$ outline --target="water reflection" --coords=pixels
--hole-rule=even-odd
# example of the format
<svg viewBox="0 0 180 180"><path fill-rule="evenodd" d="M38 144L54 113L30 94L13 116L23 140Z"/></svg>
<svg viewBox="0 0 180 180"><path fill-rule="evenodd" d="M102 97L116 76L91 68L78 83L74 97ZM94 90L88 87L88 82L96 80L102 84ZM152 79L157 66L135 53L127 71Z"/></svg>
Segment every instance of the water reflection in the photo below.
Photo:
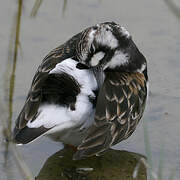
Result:
<svg viewBox="0 0 180 180"><path fill-rule="evenodd" d="M125 151L114 150L110 150L103 155L98 157L91 157L83 160L75 161L72 160L73 153L74 153L72 149L68 147L64 148L66 149L61 150L53 155L47 159L44 165L35 179L38 180L59 180L57 179L66 180L96 180L94 179L102 180L100 179L107 180L116 180L118 179L129 180L133 179L132 175L134 170L142 155L129 152ZM147 180L146 172L145 168L141 164L136 179L141 180Z"/></svg>

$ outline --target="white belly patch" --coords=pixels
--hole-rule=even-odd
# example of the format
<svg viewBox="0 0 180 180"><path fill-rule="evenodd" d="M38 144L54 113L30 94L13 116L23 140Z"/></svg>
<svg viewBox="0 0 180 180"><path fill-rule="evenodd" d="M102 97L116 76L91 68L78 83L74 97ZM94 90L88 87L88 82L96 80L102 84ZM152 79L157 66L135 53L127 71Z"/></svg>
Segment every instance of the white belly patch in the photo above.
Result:
<svg viewBox="0 0 180 180"><path fill-rule="evenodd" d="M95 97L93 90L97 90L97 83L93 74L92 70L80 70L76 68L77 62L72 59L67 59L60 63L56 65L56 67L49 73L65 73L69 74L74 77L75 81L76 79L80 85L80 92L76 98L75 109L76 110L72 110L66 106L62 106L54 104L41 104L38 110L38 115L36 119L32 122L28 121L27 126L30 128L37 128L41 126L48 128L52 128L46 134L50 136L54 139L68 144L77 145L81 142L88 127L93 123L94 119L94 111L92 103L89 101L89 97Z"/></svg>

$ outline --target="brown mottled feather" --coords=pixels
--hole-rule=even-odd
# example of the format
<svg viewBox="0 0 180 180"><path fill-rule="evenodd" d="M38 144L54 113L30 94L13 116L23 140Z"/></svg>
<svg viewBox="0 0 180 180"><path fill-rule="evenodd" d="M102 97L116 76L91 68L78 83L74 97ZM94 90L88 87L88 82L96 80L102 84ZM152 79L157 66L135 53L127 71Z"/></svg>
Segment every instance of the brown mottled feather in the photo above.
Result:
<svg viewBox="0 0 180 180"><path fill-rule="evenodd" d="M108 149L113 145L129 137L134 131L137 125L143 114L147 93L146 81L144 75L140 73L130 73L110 72L106 72L106 78L102 87L99 94L97 103L96 107L95 120L94 124L90 127L86 137L78 148L78 152L74 155L74 159L78 159L89 156L96 155Z"/></svg>

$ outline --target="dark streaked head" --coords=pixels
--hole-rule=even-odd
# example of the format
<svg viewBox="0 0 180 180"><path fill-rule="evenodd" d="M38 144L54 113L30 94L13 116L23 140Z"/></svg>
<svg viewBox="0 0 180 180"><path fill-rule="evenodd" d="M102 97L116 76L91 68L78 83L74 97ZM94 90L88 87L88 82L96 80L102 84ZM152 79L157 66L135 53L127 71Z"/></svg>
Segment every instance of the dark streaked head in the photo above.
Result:
<svg viewBox="0 0 180 180"><path fill-rule="evenodd" d="M146 61L144 57L140 52L134 43L128 31L123 27L113 22L107 22L99 24L88 28L84 31L80 41L77 47L77 55L80 62L90 67L98 66L102 66L104 70L107 69L120 69L123 71L140 71L146 68Z"/></svg>

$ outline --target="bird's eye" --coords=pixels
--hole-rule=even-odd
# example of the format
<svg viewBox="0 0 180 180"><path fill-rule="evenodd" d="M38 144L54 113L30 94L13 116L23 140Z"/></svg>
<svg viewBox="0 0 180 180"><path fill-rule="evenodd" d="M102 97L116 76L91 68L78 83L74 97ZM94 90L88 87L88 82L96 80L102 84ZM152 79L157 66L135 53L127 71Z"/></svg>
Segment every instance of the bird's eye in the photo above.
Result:
<svg viewBox="0 0 180 180"><path fill-rule="evenodd" d="M107 31L109 31L109 28L104 29Z"/></svg>

